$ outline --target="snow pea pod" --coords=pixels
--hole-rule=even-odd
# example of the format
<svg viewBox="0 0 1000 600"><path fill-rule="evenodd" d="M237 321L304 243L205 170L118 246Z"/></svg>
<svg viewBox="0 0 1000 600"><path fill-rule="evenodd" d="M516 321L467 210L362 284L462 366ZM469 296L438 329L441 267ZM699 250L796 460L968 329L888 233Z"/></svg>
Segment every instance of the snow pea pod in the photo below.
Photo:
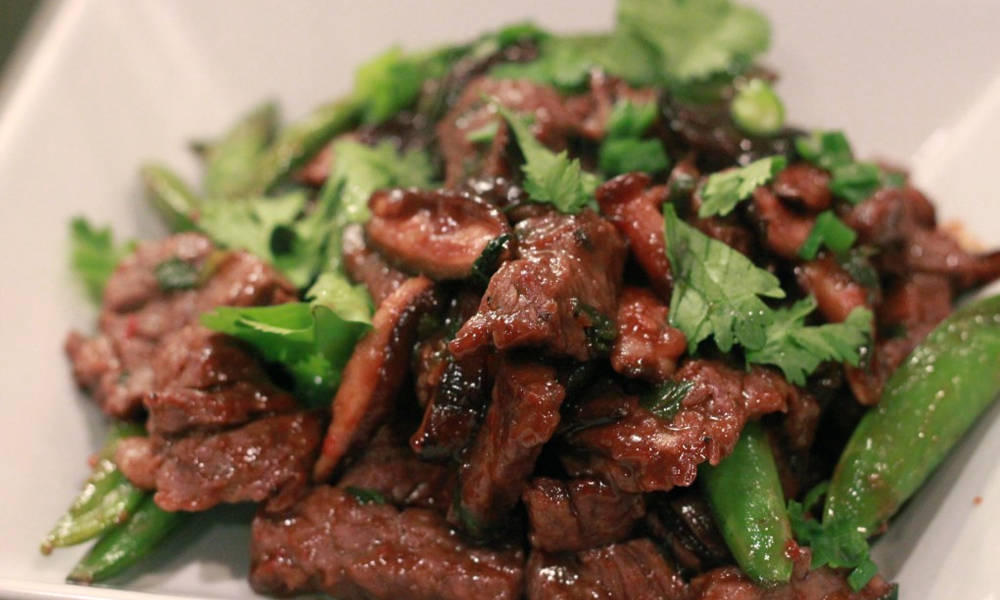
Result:
<svg viewBox="0 0 1000 600"><path fill-rule="evenodd" d="M89 584L106 580L122 572L146 556L157 544L185 521L191 514L180 512L169 512L160 508L154 503L152 494L146 494L142 502L131 517L123 524L107 532L76 565L66 579L71 582Z"/></svg>
<svg viewBox="0 0 1000 600"><path fill-rule="evenodd" d="M754 421L746 424L732 453L716 466L705 464L700 468L698 480L702 482L706 499L726 543L741 569L759 584L770 585L787 582L791 578L793 563L786 553L793 536L777 469L766 434L760 423Z"/></svg>
<svg viewBox="0 0 1000 600"><path fill-rule="evenodd" d="M999 295L977 301L957 311L932 331L888 381L880 403L863 417L844 450L832 478L824 510L824 524L846 523L866 536L872 536L926 480L951 449L1000 393L1000 299Z"/></svg>
<svg viewBox="0 0 1000 600"><path fill-rule="evenodd" d="M145 434L141 426L127 423L119 423L114 426L97 458L93 471L69 508L46 536L41 545L41 551L47 555L53 548L72 545L94 538L126 517L142 498L143 493L132 485L118 469L112 460L120 439Z"/></svg>

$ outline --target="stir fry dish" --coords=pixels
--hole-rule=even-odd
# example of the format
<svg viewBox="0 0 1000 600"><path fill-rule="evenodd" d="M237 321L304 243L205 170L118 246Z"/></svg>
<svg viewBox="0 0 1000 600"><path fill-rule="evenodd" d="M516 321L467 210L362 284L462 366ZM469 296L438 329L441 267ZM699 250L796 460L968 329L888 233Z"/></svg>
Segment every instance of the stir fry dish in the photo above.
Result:
<svg viewBox="0 0 1000 600"><path fill-rule="evenodd" d="M620 0L610 33L558 36L528 23L508 26L469 42L416 52L393 48L358 69L353 92L283 126L274 103L261 104L219 137L194 143L204 169L197 186L157 163L141 168L148 197L173 232L166 239L122 242L80 217L72 223L73 263L101 310L95 333L70 333L65 345L74 379L110 423L111 432L80 495L43 541L42 551L97 539L67 579L88 585L124 574L195 513L226 503L256 503L248 560L250 586L260 594L281 597L313 592L349 599L890 599L900 592L869 557L869 545L1000 391L1000 297L957 302L1000 276L1000 252L969 252L936 220L934 204L896 167L857 159L844 132L786 126L775 74L756 61L769 44L769 24L758 11L722 0Z"/></svg>

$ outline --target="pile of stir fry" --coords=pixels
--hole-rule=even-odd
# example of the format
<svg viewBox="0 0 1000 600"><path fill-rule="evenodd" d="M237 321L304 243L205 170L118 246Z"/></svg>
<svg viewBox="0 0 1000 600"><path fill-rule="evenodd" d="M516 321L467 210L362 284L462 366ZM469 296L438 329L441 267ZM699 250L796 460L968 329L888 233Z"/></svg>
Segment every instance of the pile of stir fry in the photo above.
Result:
<svg viewBox="0 0 1000 600"><path fill-rule="evenodd" d="M175 233L162 240L121 243L81 218L73 223L74 263L102 310L95 334L72 333L65 344L75 380L114 425L86 488L44 541L42 550L100 538L68 579L90 584L120 575L193 513L225 503L257 502L248 557L251 586L264 595L322 592L339 599L594 598L891 598L897 593L868 556L868 545L1000 390L1000 298L986 299L953 313L956 299L1000 277L1000 253L972 254L936 223L933 204L897 169L856 158L843 132L788 127L772 73L754 62L769 44L769 25L757 11L724 1L621 0L612 32L560 37L529 24L511 25L466 44L413 53L392 49L359 68L353 93L283 127L273 103L255 108L220 138L195 144L205 170L198 187L158 164L142 168L148 196Z"/></svg>

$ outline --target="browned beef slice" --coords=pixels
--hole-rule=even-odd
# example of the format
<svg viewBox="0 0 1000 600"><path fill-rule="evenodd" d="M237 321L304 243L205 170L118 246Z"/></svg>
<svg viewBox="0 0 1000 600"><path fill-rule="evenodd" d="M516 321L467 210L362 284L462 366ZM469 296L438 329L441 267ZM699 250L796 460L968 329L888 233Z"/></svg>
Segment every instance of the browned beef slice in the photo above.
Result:
<svg viewBox="0 0 1000 600"><path fill-rule="evenodd" d="M779 257L789 260L799 260L799 252L812 230L816 219L815 215L802 213L787 205L770 187L762 186L753 191L751 215L758 224L763 234L762 242L767 249Z"/></svg>
<svg viewBox="0 0 1000 600"><path fill-rule="evenodd" d="M366 442L387 419L405 380L420 318L438 307L438 297L433 284L429 279L421 276L408 280L380 305L373 318L373 329L360 340L343 371L343 377L332 403L332 420L323 443L322 451L313 473L316 482L325 481L332 475L343 458L350 452Z"/></svg>
<svg viewBox="0 0 1000 600"><path fill-rule="evenodd" d="M559 151L566 148L566 135L576 129L576 116L568 111L563 100L554 88L525 80L496 80L484 77L475 80L468 85L452 109L438 124L437 131L441 152L446 164L446 188L454 188L470 177L479 176L487 177L508 176L511 171L506 150L510 138L506 127L502 125L490 142L482 143L470 138L470 133L499 121L500 117L491 102L496 102L516 112L533 114L532 131L536 138L553 150Z"/></svg>
<svg viewBox="0 0 1000 600"><path fill-rule="evenodd" d="M308 482L309 474L320 444L323 420L313 412L264 417L238 428L213 433L196 432L181 438L164 438L157 440L155 450L161 461L156 477L155 501L162 509L193 511L205 510L220 503L251 501L259 502L278 494L287 499Z"/></svg>
<svg viewBox="0 0 1000 600"><path fill-rule="evenodd" d="M691 582L691 600L888 600L895 597L894 588L878 575L859 591L853 591L847 581L849 569L832 569L826 566L809 570L809 551L801 551L795 562L792 579L789 583L763 589L755 584L735 566L722 567L696 577Z"/></svg>
<svg viewBox="0 0 1000 600"><path fill-rule="evenodd" d="M134 254L122 262L108 281L97 336L89 339L75 333L70 335L66 347L77 383L90 393L107 414L117 417L133 416L141 406L142 397L153 388L153 374L150 360L157 346L166 335L195 322L200 314L220 305L246 306L269 305L295 299L295 288L272 268L249 254L240 251L224 252L217 251L208 239L198 234L187 233L173 236L158 242L140 245ZM191 289L162 289L157 277L157 268L172 261L184 263L199 273L204 280L196 287Z"/></svg>
<svg viewBox="0 0 1000 600"><path fill-rule="evenodd" d="M497 208L473 195L445 190L434 191L393 189L375 192L370 198L369 205L372 215L365 228L369 241L392 263L408 271L425 275L435 280L462 279L472 274L474 264L491 241L510 232L510 225ZM498 260L509 254L509 243Z"/></svg>
<svg viewBox="0 0 1000 600"><path fill-rule="evenodd" d="M679 574L666 560L653 543L646 539L638 539L581 552L575 555L565 554L551 554L539 551L532 552L527 565L527 599L533 600L687 600L689 596L687 586Z"/></svg>
<svg viewBox="0 0 1000 600"><path fill-rule="evenodd" d="M496 524L514 507L526 485L543 446L555 432L560 419L559 409L565 397L565 388L557 381L555 369L546 366L505 357L498 371L490 405L483 424L468 452L467 459L460 472L459 499L448 519L479 536Z"/></svg>
<svg viewBox="0 0 1000 600"><path fill-rule="evenodd" d="M367 445L358 460L349 466L338 480L336 487L350 491L374 492L395 505L433 508L439 512L445 511L450 502L453 485L450 480L453 471L446 466L423 461L408 445L406 435L401 424L388 423L381 428Z"/></svg>
<svg viewBox="0 0 1000 600"><path fill-rule="evenodd" d="M137 487L144 490L156 490L156 474L160 465L160 459L155 450L154 441L150 438L142 436L123 438L117 445L114 456L114 463L130 482Z"/></svg>
<svg viewBox="0 0 1000 600"><path fill-rule="evenodd" d="M292 395L279 389L272 384L253 354L238 339L194 325L167 336L152 357L154 376L153 391L145 396L144 403L148 411L147 430L153 435L176 435L193 428L220 428L243 423L260 414L295 411L300 407Z"/></svg>
<svg viewBox="0 0 1000 600"><path fill-rule="evenodd" d="M676 489L668 494L656 494L647 501L647 512L644 523L652 538L659 541L668 548L679 566L691 572L702 572L715 567L734 563L728 548L719 531L712 515L699 490L693 489Z"/></svg>
<svg viewBox="0 0 1000 600"><path fill-rule="evenodd" d="M832 200L832 195L829 187L830 177L829 173L806 162L797 162L789 165L775 176L772 188L775 194L783 200L793 203L809 212L818 213L830 207Z"/></svg>
<svg viewBox="0 0 1000 600"><path fill-rule="evenodd" d="M344 491L324 486L316 488L289 510L280 512L259 511L252 528L250 584L259 593L284 596L308 592L321 592L342 600L463 600L481 598L517 600L523 593L523 551L513 547L496 549L474 546L465 541L437 514L417 507L400 511L389 505L363 504Z"/></svg>
<svg viewBox="0 0 1000 600"><path fill-rule="evenodd" d="M652 287L663 300L669 299L673 283L673 279L664 241L664 226L661 208L666 198L667 190L662 186L647 189L650 183L649 177L641 173L630 173L614 178L597 189L596 196L602 214L628 239L631 253L645 273Z"/></svg>
<svg viewBox="0 0 1000 600"><path fill-rule="evenodd" d="M678 485L687 486L694 482L698 465L706 461L716 464L731 452L745 423L749 420L773 412L786 410L791 396L801 393L774 371L756 366L747 371L730 367L718 361L700 359L687 361L674 376L672 381L690 387L673 419L658 416L640 404L639 398L626 395L615 388L609 388L574 407L568 416L568 440L575 451L564 456L564 462L573 474L600 474L628 492L667 491Z"/></svg>
<svg viewBox="0 0 1000 600"><path fill-rule="evenodd" d="M676 369L678 359L687 351L687 339L681 331L669 325L667 305L660 301L649 289L626 287L619 296L619 305L616 319L618 331L610 356L613 369L617 372L630 377L639 378L655 383L661 383L668 379Z"/></svg>
<svg viewBox="0 0 1000 600"><path fill-rule="evenodd" d="M564 481L548 478L535 478L522 496L527 508L530 528L529 539L533 547L547 552L580 551L623 540L631 531L633 524L645 514L642 495L622 492L612 485L595 478L587 478Z"/></svg>
<svg viewBox="0 0 1000 600"><path fill-rule="evenodd" d="M342 242L344 267L352 281L365 286L377 306L387 298L404 282L409 278L406 274L388 264L380 254L369 246L364 234L363 228L359 225L351 225L344 229Z"/></svg>
<svg viewBox="0 0 1000 600"><path fill-rule="evenodd" d="M796 268L796 277L801 287L816 299L818 311L829 321L836 323L844 322L855 308L865 308L872 309L872 305L877 296L878 290L871 289L854 280L845 268L831 255L823 255L815 260L807 262Z"/></svg>
<svg viewBox="0 0 1000 600"><path fill-rule="evenodd" d="M615 314L616 299L621 286L626 249L624 241L612 225L591 211L585 210L577 215L553 213L524 220L516 226L520 258L503 264L490 281L478 312L463 326L449 346L456 358L486 351L491 346L499 350L539 345L552 353L584 360L594 357L599 351L587 336L596 325L595 317L609 319Z"/></svg>

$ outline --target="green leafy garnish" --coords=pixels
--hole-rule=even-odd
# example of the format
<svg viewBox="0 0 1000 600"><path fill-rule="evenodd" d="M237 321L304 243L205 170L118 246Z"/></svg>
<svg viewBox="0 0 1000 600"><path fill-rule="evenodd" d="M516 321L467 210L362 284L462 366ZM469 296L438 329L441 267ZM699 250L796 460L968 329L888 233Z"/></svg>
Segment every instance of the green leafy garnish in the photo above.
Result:
<svg viewBox="0 0 1000 600"><path fill-rule="evenodd" d="M788 512L796 540L811 549L812 557L810 567L815 569L825 565L834 568L848 568L853 569L848 577L848 583L854 591L860 590L877 574L878 568L871 558L868 544L863 534L845 522L837 524L821 524L812 518L810 512L827 490L828 482L824 482L810 491L800 504L794 500L788 501Z"/></svg>
<svg viewBox="0 0 1000 600"><path fill-rule="evenodd" d="M735 343L742 346L747 363L770 364L781 369L789 381L800 384L819 364L828 360L846 361L857 365L861 348L868 340L872 316L866 309L854 309L845 323L807 326L804 319L816 308L813 299L801 301L788 308L772 308L764 302L765 298L780 299L786 297L775 275L755 266L748 258L724 243L710 238L679 219L673 206L668 204L664 208L666 250L676 280L669 313L670 322L687 336L690 352L694 353L703 340L712 337L717 347L724 352L730 351Z"/></svg>
<svg viewBox="0 0 1000 600"><path fill-rule="evenodd" d="M340 381L342 370L350 357L357 341L371 327L372 301L363 287L351 285L344 276L324 272L306 294L308 302L292 303L261 307L220 307L201 316L201 323L211 329L232 335L247 342L257 350L265 360L279 364L287 370L293 380L296 397L309 407L322 407L328 405Z"/></svg>
<svg viewBox="0 0 1000 600"><path fill-rule="evenodd" d="M737 87L737 92L731 103L731 112L733 120L738 127L748 134L758 136L765 136L772 135L780 131L784 125L785 112L783 103L771 85L762 79L754 78L745 84Z"/></svg>
<svg viewBox="0 0 1000 600"><path fill-rule="evenodd" d="M485 247L478 258L474 261L471 274L471 278L478 283L484 286L488 284L492 274L497 270L503 252L511 238L511 234L503 234L490 240Z"/></svg>
<svg viewBox="0 0 1000 600"><path fill-rule="evenodd" d="M659 418L671 422L683 406L683 401L693 387L693 382L670 380L644 394L640 398L640 404Z"/></svg>
<svg viewBox="0 0 1000 600"><path fill-rule="evenodd" d="M795 142L797 151L807 161L831 173L830 190L836 196L854 204L861 203L882 187L900 187L905 184L906 178L898 173L888 173L874 163L855 161L851 146L842 132L836 131L816 131L807 136L797 138Z"/></svg>
<svg viewBox="0 0 1000 600"><path fill-rule="evenodd" d="M798 152L807 161L829 172L838 167L852 163L854 159L851 147L845 135L839 131L814 131L808 135L796 138L795 145Z"/></svg>
<svg viewBox="0 0 1000 600"><path fill-rule="evenodd" d="M697 214L702 218L719 215L725 216L732 212L739 203L749 197L756 188L767 183L786 166L787 160L782 156L773 156L760 159L742 167L714 173L708 177L701 191L702 203Z"/></svg>
<svg viewBox="0 0 1000 600"><path fill-rule="evenodd" d="M748 362L774 365L781 369L790 383L804 386L807 377L823 362L833 360L857 365L860 359L860 350L868 342L873 320L872 312L864 308L855 308L843 323L831 323L815 326L807 326L804 319L816 309L816 300L810 297L794 304L788 308L772 309L766 332L766 341L762 347L746 349L745 357Z"/></svg>
<svg viewBox="0 0 1000 600"><path fill-rule="evenodd" d="M157 264L153 271L159 287L162 291L170 291L191 289L199 286L202 280L202 272L198 267L177 257L172 257Z"/></svg>
<svg viewBox="0 0 1000 600"><path fill-rule="evenodd" d="M569 159L567 151L556 153L548 149L533 136L528 120L514 113L504 106L497 105L497 109L509 125L525 158L525 164L521 167L525 176L524 189L533 201L552 204L561 212L575 214L594 202L593 194L600 181L598 177L583 170L578 159Z"/></svg>
<svg viewBox="0 0 1000 600"><path fill-rule="evenodd" d="M368 488L361 488L353 486L347 486L343 490L351 496L360 504L372 504L383 505L388 504L388 500L384 494L377 490Z"/></svg>
<svg viewBox="0 0 1000 600"><path fill-rule="evenodd" d="M813 260L819 252L821 246L824 246L834 253L840 255L846 253L853 245L857 238L857 233L841 220L830 210L826 210L818 215L811 231L799 251L799 256L806 260Z"/></svg>
<svg viewBox="0 0 1000 600"><path fill-rule="evenodd" d="M596 351L604 353L609 352L618 334L617 325L613 319L602 313L597 308L573 298L571 302L576 318L583 318L586 322L585 329L588 342Z"/></svg>
<svg viewBox="0 0 1000 600"><path fill-rule="evenodd" d="M360 104L362 121L372 126L383 123L416 103L425 81L442 76L449 68L459 50L455 47L415 54L404 53L399 47L393 47L358 68L355 74L354 98Z"/></svg>
<svg viewBox="0 0 1000 600"><path fill-rule="evenodd" d="M770 310L762 298L784 299L785 295L776 276L755 266L747 257L724 243L708 237L680 219L672 205L666 204L663 209L667 253L675 279L669 314L671 323L687 336L690 351L694 352L700 342L711 336L722 351L727 353L736 342L747 348L761 348L765 344L771 319Z"/></svg>
<svg viewBox="0 0 1000 600"><path fill-rule="evenodd" d="M831 171L830 190L836 196L844 199L853 204L858 204L869 197L883 185L883 172L878 165L868 162L854 162L838 166Z"/></svg>
<svg viewBox="0 0 1000 600"><path fill-rule="evenodd" d="M717 73L732 73L740 71L750 64L756 55L768 49L770 41L770 26L766 18L755 9L734 4L727 0L677 0L661 1L639 0L620 0L618 4L618 26L654 49L658 70L667 81L704 80Z"/></svg>
<svg viewBox="0 0 1000 600"><path fill-rule="evenodd" d="M83 283L89 297L95 302L99 303L103 296L104 287L120 261L134 250L135 242L129 242L119 245L115 243L110 227L96 228L84 217L76 217L71 221L70 242L70 255L72 267Z"/></svg>
<svg viewBox="0 0 1000 600"><path fill-rule="evenodd" d="M642 139L642 137L656 119L657 109L655 103L638 103L625 100L616 102L607 121L605 138L599 150L599 167L603 174L610 177L629 172L643 172L654 174L667 169L671 164L661 141L657 139Z"/></svg>
<svg viewBox="0 0 1000 600"><path fill-rule="evenodd" d="M656 120L658 108L655 102L640 103L626 99L617 101L613 106L606 123L606 137L615 138L637 138L642 136Z"/></svg>

